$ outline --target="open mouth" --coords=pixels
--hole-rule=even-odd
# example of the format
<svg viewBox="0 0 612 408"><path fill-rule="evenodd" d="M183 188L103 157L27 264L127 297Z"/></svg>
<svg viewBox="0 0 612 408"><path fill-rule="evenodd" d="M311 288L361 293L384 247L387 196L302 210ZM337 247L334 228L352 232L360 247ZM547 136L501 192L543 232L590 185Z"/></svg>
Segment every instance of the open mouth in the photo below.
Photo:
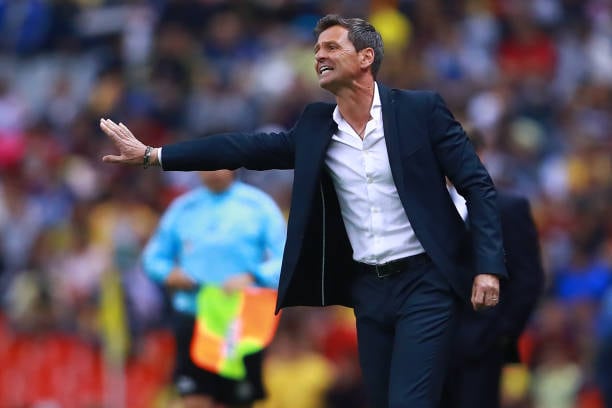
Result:
<svg viewBox="0 0 612 408"><path fill-rule="evenodd" d="M326 65L321 65L318 70L320 75L324 74L325 72L333 70L332 68Z"/></svg>

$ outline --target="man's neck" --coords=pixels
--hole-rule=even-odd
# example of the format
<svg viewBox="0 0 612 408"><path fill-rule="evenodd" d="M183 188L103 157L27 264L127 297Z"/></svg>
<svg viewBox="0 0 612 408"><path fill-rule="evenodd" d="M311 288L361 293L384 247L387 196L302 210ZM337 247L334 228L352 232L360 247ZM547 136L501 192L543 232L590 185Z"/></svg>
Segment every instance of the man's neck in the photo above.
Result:
<svg viewBox="0 0 612 408"><path fill-rule="evenodd" d="M373 101L375 90L375 82L371 77L366 80L354 82L353 86L344 88L336 94L336 100L339 111L342 116L360 136L363 138L362 133L367 123L370 119L370 112Z"/></svg>

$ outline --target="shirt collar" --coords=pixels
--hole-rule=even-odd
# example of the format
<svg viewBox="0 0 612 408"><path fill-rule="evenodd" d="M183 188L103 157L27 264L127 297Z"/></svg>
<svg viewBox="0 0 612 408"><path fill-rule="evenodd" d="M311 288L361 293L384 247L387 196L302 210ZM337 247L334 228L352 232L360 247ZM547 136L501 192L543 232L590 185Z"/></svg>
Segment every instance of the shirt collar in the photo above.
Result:
<svg viewBox="0 0 612 408"><path fill-rule="evenodd" d="M374 95L372 103L370 110L370 116L375 119L378 117L377 113L381 106L381 102L377 83L375 81L374 91ZM344 120L339 110L337 104L332 115L333 119L336 124L340 125Z"/></svg>

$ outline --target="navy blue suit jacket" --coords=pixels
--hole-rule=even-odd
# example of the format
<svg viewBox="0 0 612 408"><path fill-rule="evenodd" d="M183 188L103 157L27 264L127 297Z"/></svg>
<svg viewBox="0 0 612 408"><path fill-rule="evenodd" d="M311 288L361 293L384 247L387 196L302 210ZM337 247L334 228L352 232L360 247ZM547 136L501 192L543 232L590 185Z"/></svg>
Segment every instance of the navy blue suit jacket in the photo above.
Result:
<svg viewBox="0 0 612 408"><path fill-rule="evenodd" d="M385 137L393 179L405 211L417 237L438 268L442 271L456 292L465 299L469 298L472 279L476 273L489 273L506 277L501 232L494 186L463 130L447 108L440 96L432 92L389 89L379 83ZM354 270L351 247L346 234L335 191L324 164L325 155L336 127L331 115L336 105L323 103L308 104L292 129L286 132L245 134L235 133L217 135L162 147L163 170L204 170L246 168L259 170L272 169L294 169L294 181L286 242L279 286L277 308L296 305L351 305L349 289ZM446 188L446 175L466 199L471 221L472 240L468 238L465 225L455 208Z"/></svg>
<svg viewBox="0 0 612 408"><path fill-rule="evenodd" d="M505 362L519 362L517 341L536 305L542 292L545 278L542 265L537 231L531 214L529 202L524 197L501 193L498 197L502 227L502 232L506 257L506 268L510 279L502 282L499 306L494 308L476 312L468 306L461 311L454 349L455 357L459 359L478 359L494 347L499 347L504 354Z"/></svg>

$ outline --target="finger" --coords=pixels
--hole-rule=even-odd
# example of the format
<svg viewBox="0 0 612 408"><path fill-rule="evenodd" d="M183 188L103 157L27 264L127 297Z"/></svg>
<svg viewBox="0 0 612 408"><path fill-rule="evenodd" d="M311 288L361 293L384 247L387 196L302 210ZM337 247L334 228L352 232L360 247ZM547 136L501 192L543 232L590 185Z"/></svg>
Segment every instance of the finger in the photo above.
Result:
<svg viewBox="0 0 612 408"><path fill-rule="evenodd" d="M129 131L125 132L123 128L116 124L110 119L102 120L100 126L104 132L108 135L121 152L123 152L123 149L130 145L130 139L134 139L134 137ZM125 157L122 156L122 160L118 161L124 161Z"/></svg>
<svg viewBox="0 0 612 408"><path fill-rule="evenodd" d="M111 127L115 133L123 139L125 139L127 136L121 127L117 124L111 121Z"/></svg>
<svg viewBox="0 0 612 408"><path fill-rule="evenodd" d="M133 137L133 135L129 129L122 123L119 123L119 128L121 128L126 136Z"/></svg>
<svg viewBox="0 0 612 408"><path fill-rule="evenodd" d="M117 138L122 138L123 134L123 132L121 128L115 123L111 120L109 119L104 120L104 124L108 130L109 129Z"/></svg>
<svg viewBox="0 0 612 408"><path fill-rule="evenodd" d="M105 119L100 119L100 121L99 125L102 130L107 131L105 130L110 130L109 125L106 121Z"/></svg>
<svg viewBox="0 0 612 408"><path fill-rule="evenodd" d="M477 299L480 294L481 290L480 286L476 280L472 286L472 294L471 298L472 302L476 302Z"/></svg>
<svg viewBox="0 0 612 408"><path fill-rule="evenodd" d="M100 123L100 127L107 135L113 139L113 140L118 141L120 138L116 131L108 121L101 120Z"/></svg>
<svg viewBox="0 0 612 408"><path fill-rule="evenodd" d="M485 296L485 305L490 307L493 306L497 305L497 304L499 300L498 294L494 292L490 292L489 294Z"/></svg>
<svg viewBox="0 0 612 408"><path fill-rule="evenodd" d="M115 127L117 127L117 125L113 120L109 119L105 119L106 122L108 126Z"/></svg>
<svg viewBox="0 0 612 408"><path fill-rule="evenodd" d="M117 131L125 138L129 137L129 129L127 132L125 127L122 123L118 123L120 124L117 124Z"/></svg>
<svg viewBox="0 0 612 408"><path fill-rule="evenodd" d="M105 155L104 157L103 155L102 161L108 163L119 163L123 161L123 156L109 155Z"/></svg>
<svg viewBox="0 0 612 408"><path fill-rule="evenodd" d="M475 291L475 293L473 297L472 303L475 310L479 310L484 304L485 294L481 287L477 287Z"/></svg>

